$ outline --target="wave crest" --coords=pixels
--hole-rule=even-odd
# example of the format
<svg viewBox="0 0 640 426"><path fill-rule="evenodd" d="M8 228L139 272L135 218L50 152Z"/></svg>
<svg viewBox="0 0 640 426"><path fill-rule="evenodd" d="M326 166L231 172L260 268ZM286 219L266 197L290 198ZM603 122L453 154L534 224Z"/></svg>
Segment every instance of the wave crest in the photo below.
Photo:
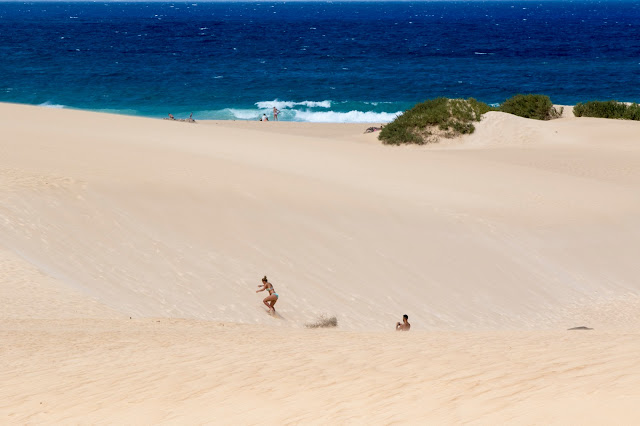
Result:
<svg viewBox="0 0 640 426"><path fill-rule="evenodd" d="M288 110L283 110L279 115L280 121L313 122L320 123L324 122L329 123L387 123L393 120L396 116L401 114L401 111L393 113L385 112L363 111L355 110L344 112L330 111ZM272 115L269 109L241 109L228 108L220 110L198 111L193 114L198 119L227 120L259 120L262 114L266 114L271 121Z"/></svg>
<svg viewBox="0 0 640 426"><path fill-rule="evenodd" d="M366 111L362 111L353 110L353 111L345 112L325 111L321 112L295 111L295 121L317 122L338 123L379 123L377 122L387 123L393 120L396 116L402 114L401 110L395 113Z"/></svg>
<svg viewBox="0 0 640 426"><path fill-rule="evenodd" d="M49 101L47 101L45 102L38 105L38 106L61 109L66 107L65 105L59 104L55 104Z"/></svg>
<svg viewBox="0 0 640 426"><path fill-rule="evenodd" d="M256 106L261 109L270 109L274 107L278 109L289 109L294 108L297 106L303 106L311 108L330 108L332 104L331 100L318 101L302 101L298 102L294 101L281 101L276 99L272 101L260 101L255 103Z"/></svg>

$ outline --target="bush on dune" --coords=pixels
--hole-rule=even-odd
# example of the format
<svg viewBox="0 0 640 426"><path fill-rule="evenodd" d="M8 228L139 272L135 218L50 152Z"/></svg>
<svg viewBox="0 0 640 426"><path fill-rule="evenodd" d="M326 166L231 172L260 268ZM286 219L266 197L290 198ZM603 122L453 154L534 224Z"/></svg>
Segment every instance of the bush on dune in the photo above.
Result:
<svg viewBox="0 0 640 426"><path fill-rule="evenodd" d="M612 101L592 101L585 103L579 103L574 106L573 112L576 117L595 117L600 118L623 119L640 121L640 107L637 103L629 104L624 103L611 100Z"/></svg>
<svg viewBox="0 0 640 426"><path fill-rule="evenodd" d="M563 108L556 109L548 96L543 95L531 94L523 95L519 94L506 100L498 109L503 112L526 118L541 120L548 120L560 117L563 112Z"/></svg>
<svg viewBox="0 0 640 426"><path fill-rule="evenodd" d="M481 115L492 109L488 105L472 98L466 99L449 99L441 97L436 99L426 101L416 105L399 116L395 120L383 127L378 138L384 143L397 145L404 144L423 144L436 141L441 137L449 138L464 134L474 133L475 128L472 122L481 120Z"/></svg>

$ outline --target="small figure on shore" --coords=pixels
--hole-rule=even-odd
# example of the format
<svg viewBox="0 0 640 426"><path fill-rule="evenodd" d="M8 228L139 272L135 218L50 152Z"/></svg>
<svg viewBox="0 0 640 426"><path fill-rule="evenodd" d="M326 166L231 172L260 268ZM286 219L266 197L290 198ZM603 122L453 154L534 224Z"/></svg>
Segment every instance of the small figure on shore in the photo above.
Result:
<svg viewBox="0 0 640 426"><path fill-rule="evenodd" d="M169 119L174 120L175 120L174 116L170 113L168 114L169 118Z"/></svg>
<svg viewBox="0 0 640 426"><path fill-rule="evenodd" d="M189 118L190 120L194 119L191 117L193 116L193 112L191 112Z"/></svg>
<svg viewBox="0 0 640 426"><path fill-rule="evenodd" d="M278 115L280 112L274 105L273 110L273 117L274 121L278 121Z"/></svg>
<svg viewBox="0 0 640 426"><path fill-rule="evenodd" d="M408 321L408 315L404 314L406 315L403 315L403 323L397 322L396 326L396 330L399 331L409 331L411 326L409 322Z"/></svg>
<svg viewBox="0 0 640 426"><path fill-rule="evenodd" d="M271 313L275 314L274 306L280 296L276 293L272 284L268 282L266 274L262 279L262 285L257 286L260 288L255 292L257 293L266 290L269 292L269 296L264 298L263 302L268 308Z"/></svg>
<svg viewBox="0 0 640 426"><path fill-rule="evenodd" d="M265 115L267 114L263 114L262 118L261 116L261 121L269 121L267 116Z"/></svg>

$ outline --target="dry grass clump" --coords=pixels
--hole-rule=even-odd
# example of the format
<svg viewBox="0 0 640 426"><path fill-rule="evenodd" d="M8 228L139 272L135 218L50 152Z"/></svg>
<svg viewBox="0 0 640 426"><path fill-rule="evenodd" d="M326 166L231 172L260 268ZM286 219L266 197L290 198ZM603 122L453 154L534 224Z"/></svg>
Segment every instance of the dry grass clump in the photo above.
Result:
<svg viewBox="0 0 640 426"><path fill-rule="evenodd" d="M324 328L337 327L338 324L336 315L330 317L322 313L315 322L305 324L305 328Z"/></svg>

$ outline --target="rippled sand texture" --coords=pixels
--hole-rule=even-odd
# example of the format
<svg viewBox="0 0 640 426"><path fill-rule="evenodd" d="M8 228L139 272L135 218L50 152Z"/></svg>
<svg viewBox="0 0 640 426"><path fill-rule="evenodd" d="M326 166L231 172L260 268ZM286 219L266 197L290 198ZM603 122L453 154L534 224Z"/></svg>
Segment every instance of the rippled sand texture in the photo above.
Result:
<svg viewBox="0 0 640 426"><path fill-rule="evenodd" d="M269 122L201 122L194 124L84 112L0 104L0 383L0 418L5 423L355 423L465 423L568 424L636 423L640 418L640 365L638 358L640 295L640 122L565 117L551 122L536 122L496 112L487 114L472 136L427 147L387 147L363 131L370 125ZM280 295L277 319L267 315L256 288L266 273ZM337 330L310 330L303 327L323 313L338 317ZM411 318L411 333L391 331L404 312ZM583 325L594 330L566 330Z"/></svg>
<svg viewBox="0 0 640 426"><path fill-rule="evenodd" d="M382 423L497 424L585 424L634 423L640 420L638 384L640 380L639 341L637 333L573 332L448 332L382 333L276 329L260 326L164 319L102 321L98 320L24 321L4 322L0 335L3 341L3 362L0 416L10 423L172 423L273 424Z"/></svg>

